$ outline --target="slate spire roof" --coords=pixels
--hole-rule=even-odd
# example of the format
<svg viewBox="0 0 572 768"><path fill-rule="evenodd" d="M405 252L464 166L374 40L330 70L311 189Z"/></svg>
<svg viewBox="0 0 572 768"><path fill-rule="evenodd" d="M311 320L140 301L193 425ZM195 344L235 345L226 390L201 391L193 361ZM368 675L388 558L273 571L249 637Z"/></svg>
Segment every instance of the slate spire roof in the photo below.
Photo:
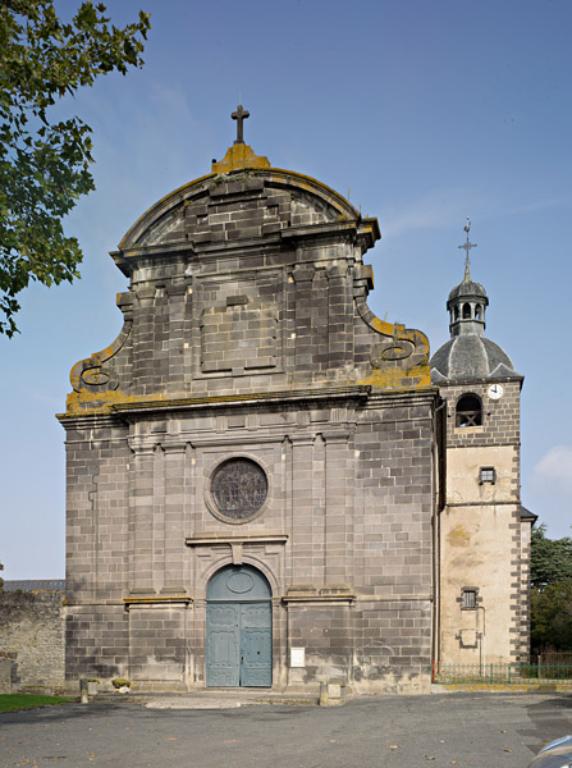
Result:
<svg viewBox="0 0 572 768"><path fill-rule="evenodd" d="M463 335L454 337L441 346L433 356L430 361L432 382L436 384L479 380L494 380L512 378L523 378L514 369L513 363L501 347L485 337L474 335Z"/></svg>
<svg viewBox="0 0 572 768"><path fill-rule="evenodd" d="M521 375L517 373L510 358L501 347L484 336L485 326L485 316L489 301L485 288L482 284L474 281L471 276L470 249L477 246L469 241L470 221L465 225L466 243L460 246L466 252L464 276L462 281L451 290L446 304L450 317L449 327L451 338L435 352L430 362L432 382L437 384L481 380L494 380L512 378L522 379Z"/></svg>

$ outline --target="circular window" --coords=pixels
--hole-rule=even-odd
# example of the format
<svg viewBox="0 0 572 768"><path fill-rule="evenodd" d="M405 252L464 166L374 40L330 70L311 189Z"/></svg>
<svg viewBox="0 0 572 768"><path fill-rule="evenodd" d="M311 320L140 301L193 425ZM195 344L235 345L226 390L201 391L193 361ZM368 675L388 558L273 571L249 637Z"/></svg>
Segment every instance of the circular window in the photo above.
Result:
<svg viewBox="0 0 572 768"><path fill-rule="evenodd" d="M255 462L246 458L234 458L226 461L217 467L212 477L211 488L212 497L220 514L232 521L239 522L246 521L255 515L262 507L267 498L268 486L266 475L260 466Z"/></svg>

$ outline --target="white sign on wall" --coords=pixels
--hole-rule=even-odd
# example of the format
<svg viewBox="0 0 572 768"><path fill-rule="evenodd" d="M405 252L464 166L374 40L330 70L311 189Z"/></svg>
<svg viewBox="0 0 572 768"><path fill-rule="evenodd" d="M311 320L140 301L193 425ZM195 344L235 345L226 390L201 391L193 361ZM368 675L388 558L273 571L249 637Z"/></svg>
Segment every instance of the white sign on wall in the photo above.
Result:
<svg viewBox="0 0 572 768"><path fill-rule="evenodd" d="M305 668L305 647L290 647L290 668Z"/></svg>

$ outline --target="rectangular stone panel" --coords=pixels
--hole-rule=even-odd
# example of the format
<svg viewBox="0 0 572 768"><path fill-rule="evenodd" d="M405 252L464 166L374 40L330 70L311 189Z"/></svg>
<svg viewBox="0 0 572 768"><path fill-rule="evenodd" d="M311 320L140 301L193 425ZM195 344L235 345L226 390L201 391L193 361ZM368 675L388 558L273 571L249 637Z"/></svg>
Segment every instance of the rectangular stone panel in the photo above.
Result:
<svg viewBox="0 0 572 768"><path fill-rule="evenodd" d="M147 605L145 606L131 606L129 612L129 671L131 679L138 681L158 681L183 684L185 667L188 607Z"/></svg>
<svg viewBox="0 0 572 768"><path fill-rule="evenodd" d="M245 304L232 302L223 307L212 307L203 310L201 318L201 369L203 373L243 371L264 368L273 368L277 365L278 315L276 304L256 302Z"/></svg>

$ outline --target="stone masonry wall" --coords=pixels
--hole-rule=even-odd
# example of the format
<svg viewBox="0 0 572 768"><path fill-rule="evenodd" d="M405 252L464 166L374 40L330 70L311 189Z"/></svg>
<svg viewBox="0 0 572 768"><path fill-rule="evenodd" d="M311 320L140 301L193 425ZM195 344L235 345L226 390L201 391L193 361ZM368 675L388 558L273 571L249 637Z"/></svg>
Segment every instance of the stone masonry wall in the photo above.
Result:
<svg viewBox="0 0 572 768"><path fill-rule="evenodd" d="M131 283L118 302L126 320L123 331L110 346L73 366L66 414L59 416L67 431L67 617L67 676L129 674L137 687L204 686L207 584L220 567L245 564L260 570L271 586L273 601L273 685L317 685L325 679L358 680L361 690L421 688L430 681L432 605L433 419L436 391L430 387L427 338L420 332L384 322L368 309L366 299L374 279L362 256L380 236L376 220L364 219L348 202L318 182L286 171L248 169L229 177L207 176L159 203L130 230L112 257ZM213 495L213 478L224 461L235 458L254 462L267 477L268 493L260 509L245 519L226 519ZM289 648L294 642L307 650L308 665L303 673L289 670Z"/></svg>
<svg viewBox="0 0 572 768"><path fill-rule="evenodd" d="M270 582L284 629L275 624L275 684L315 685L324 679L352 680L359 691L421 689L428 684L431 664L432 582L432 393L370 397L367 406L362 395L313 401L149 413L128 427L109 417L99 417L98 427L86 429L80 418L68 432L68 471L74 482L68 498L68 583L73 586L74 602L67 607L67 680L93 674L103 679L125 674L137 685L176 687L204 685L204 604L208 580L217 569L232 562L246 562L263 571ZM268 478L268 498L261 515L236 526L218 518L210 491L212 474L220 463L233 456L246 456L263 466ZM288 644L306 647L307 668L302 672L287 671Z"/></svg>
<svg viewBox="0 0 572 768"><path fill-rule="evenodd" d="M448 448L471 446L520 445L520 399L521 381L503 381L504 395L498 400L491 400L487 394L488 382L449 386L441 388L441 394L447 402L447 444ZM481 398L483 407L483 423L481 427L470 427L459 430L455 425L455 409L457 400L462 396L470 393L476 394Z"/></svg>
<svg viewBox="0 0 572 768"><path fill-rule="evenodd" d="M66 681L69 686L83 676L93 676L103 679L128 676L128 617L122 604L114 606L88 604L66 608Z"/></svg>
<svg viewBox="0 0 572 768"><path fill-rule="evenodd" d="M499 400L488 397L488 380L441 387L441 394L447 404L447 505L440 515L441 538L440 664L473 664L526 660L528 643L528 551L525 527L520 520L520 380L502 381L504 392ZM455 411L458 399L468 392L480 396L482 404L482 426L456 427ZM478 589L478 599L475 609L462 608L461 595L464 588ZM481 467L494 467L496 475L494 484L480 483Z"/></svg>
<svg viewBox="0 0 572 768"><path fill-rule="evenodd" d="M64 624L62 604L63 595L60 591L44 592L19 592L0 592L0 660L6 659L12 662L11 680L11 690L37 689L58 690L62 689L64 680Z"/></svg>
<svg viewBox="0 0 572 768"><path fill-rule="evenodd" d="M113 256L131 284L117 300L126 322L120 335L109 347L76 364L71 375L74 392L68 400L68 414L95 412L106 406L142 397L153 400L171 396L212 396L286 390L293 386L355 384L363 379L367 384L400 389L429 384L427 340L422 333L380 321L366 308L367 295L373 284L372 271L363 265L363 254L379 236L376 221L363 219L350 205L324 187L283 173L267 175L251 170L231 179L210 178L189 187L183 198L177 196L159 218L139 223Z"/></svg>

